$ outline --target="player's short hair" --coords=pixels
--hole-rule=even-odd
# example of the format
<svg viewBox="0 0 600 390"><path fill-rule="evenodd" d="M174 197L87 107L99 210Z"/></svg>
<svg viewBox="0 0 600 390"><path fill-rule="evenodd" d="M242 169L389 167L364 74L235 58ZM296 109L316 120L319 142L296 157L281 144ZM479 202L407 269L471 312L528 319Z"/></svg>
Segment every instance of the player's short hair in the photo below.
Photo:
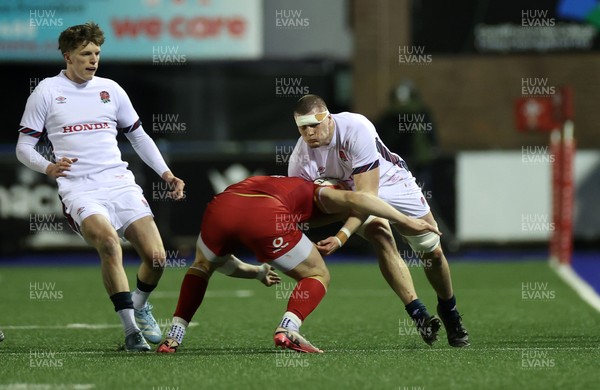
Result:
<svg viewBox="0 0 600 390"><path fill-rule="evenodd" d="M313 94L307 94L299 99L296 104L294 110L294 114L303 115L310 113L317 106L321 112L327 110L327 106L324 100L320 96Z"/></svg>
<svg viewBox="0 0 600 390"><path fill-rule="evenodd" d="M85 24L72 26L63 31L58 38L58 49L64 54L73 51L79 46L86 45L91 42L99 46L103 45L105 38L103 32L97 24L93 22L88 22Z"/></svg>

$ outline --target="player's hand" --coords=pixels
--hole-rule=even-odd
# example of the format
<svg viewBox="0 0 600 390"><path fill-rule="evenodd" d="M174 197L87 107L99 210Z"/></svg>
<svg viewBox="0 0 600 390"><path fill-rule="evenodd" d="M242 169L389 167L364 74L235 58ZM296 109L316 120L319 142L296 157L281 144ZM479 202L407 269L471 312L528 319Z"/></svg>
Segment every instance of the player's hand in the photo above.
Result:
<svg viewBox="0 0 600 390"><path fill-rule="evenodd" d="M259 273L263 273L259 279L265 286L269 287L273 285L281 283L281 278L274 270L270 265L266 264L262 264L259 268L261 268Z"/></svg>
<svg viewBox="0 0 600 390"><path fill-rule="evenodd" d="M65 157L63 157L55 163L50 164L46 169L46 174L51 177L56 178L61 177L65 177L67 176L66 172L69 171L72 164L78 161L77 157L72 159Z"/></svg>
<svg viewBox="0 0 600 390"><path fill-rule="evenodd" d="M418 235L426 233L431 232L435 233L441 236L442 234L438 229L438 228L421 219L417 219L410 217L407 220L407 228L411 231L408 235Z"/></svg>
<svg viewBox="0 0 600 390"><path fill-rule="evenodd" d="M176 200L185 199L185 194L184 189L185 185L184 181L176 177L169 171L168 171L163 174L162 178L168 183L171 190L169 193L169 198Z"/></svg>
<svg viewBox="0 0 600 390"><path fill-rule="evenodd" d="M317 250L320 252L322 256L326 256L332 254L340 248L338 240L336 237L331 236L327 238L316 243Z"/></svg>

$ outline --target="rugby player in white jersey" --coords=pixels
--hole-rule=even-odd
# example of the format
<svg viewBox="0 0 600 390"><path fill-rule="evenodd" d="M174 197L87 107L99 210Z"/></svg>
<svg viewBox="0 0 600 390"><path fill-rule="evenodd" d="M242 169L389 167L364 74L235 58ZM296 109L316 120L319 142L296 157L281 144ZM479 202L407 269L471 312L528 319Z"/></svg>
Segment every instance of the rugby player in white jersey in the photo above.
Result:
<svg viewBox="0 0 600 390"><path fill-rule="evenodd" d="M165 261L165 250L150 208L126 163L122 160L116 137L119 132L124 133L141 159L168 183L171 198L183 199L184 182L172 174L152 139L146 134L126 92L114 81L96 76L104 34L96 23L71 26L60 34L58 42L66 64L66 70L61 70L57 76L44 79L29 97L22 119L16 153L19 160L31 169L55 178L66 215L72 228L97 250L100 257L103 282L125 331L125 351L147 351L151 349L146 340L155 343L160 342L162 335L159 327L152 315L148 297L161 278ZM131 293L123 266L120 237L129 240L141 258L142 262L137 273L137 288ZM48 161L34 149L41 137L47 138L52 145L55 162Z"/></svg>
<svg viewBox="0 0 600 390"><path fill-rule="evenodd" d="M298 100L294 110L294 119L301 135L289 159L288 175L313 180L322 177L330 177L344 180L355 190L377 195L404 214L437 225L424 196L404 161L396 154L390 152L380 139L373 124L361 114L345 112L337 114L330 114L323 99L316 95L307 95ZM409 270L399 254L389 223L385 219L356 215L350 215L337 235L316 243L322 254L331 254L342 246L353 233L357 232L374 245L381 271L388 283L404 303L407 312L415 322L424 341L431 345L436 340L440 324L438 319L428 313L426 307L417 297ZM463 327L461 316L457 310L448 263L442 250L438 234L429 233L413 236L398 226L400 233L423 262L426 276L436 292L438 299L437 311L445 327L449 344L455 347L469 346L468 331Z"/></svg>

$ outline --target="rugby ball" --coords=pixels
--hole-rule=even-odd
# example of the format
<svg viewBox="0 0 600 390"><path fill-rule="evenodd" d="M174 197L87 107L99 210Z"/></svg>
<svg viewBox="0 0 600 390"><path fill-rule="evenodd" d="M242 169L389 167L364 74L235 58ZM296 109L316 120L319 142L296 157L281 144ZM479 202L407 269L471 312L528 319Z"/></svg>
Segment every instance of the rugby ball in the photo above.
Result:
<svg viewBox="0 0 600 390"><path fill-rule="evenodd" d="M350 190L350 186L344 181L339 179L333 178L319 178L315 180L314 179L314 183L320 186L328 187L341 190Z"/></svg>

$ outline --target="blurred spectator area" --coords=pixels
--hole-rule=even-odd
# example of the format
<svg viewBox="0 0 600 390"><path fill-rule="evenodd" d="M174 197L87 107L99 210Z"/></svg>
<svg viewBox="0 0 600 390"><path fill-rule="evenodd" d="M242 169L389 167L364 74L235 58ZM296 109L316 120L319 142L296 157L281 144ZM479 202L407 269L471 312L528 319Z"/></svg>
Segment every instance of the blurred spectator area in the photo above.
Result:
<svg viewBox="0 0 600 390"><path fill-rule="evenodd" d="M349 68L347 64L333 61L265 61L210 62L184 63L180 65L158 66L151 63L127 63L101 62L98 76L114 79L127 91L146 131L156 140L166 139L172 142L209 141L247 141L293 139L297 135L292 116L294 102L305 93L318 93L330 102L332 111L346 109L350 85ZM58 74L62 64L24 64L2 63L0 71L12 76L5 79L5 89L12 92L4 104L4 118L13 130L0 133L0 143L14 144L18 127L27 98L31 90L42 79Z"/></svg>

